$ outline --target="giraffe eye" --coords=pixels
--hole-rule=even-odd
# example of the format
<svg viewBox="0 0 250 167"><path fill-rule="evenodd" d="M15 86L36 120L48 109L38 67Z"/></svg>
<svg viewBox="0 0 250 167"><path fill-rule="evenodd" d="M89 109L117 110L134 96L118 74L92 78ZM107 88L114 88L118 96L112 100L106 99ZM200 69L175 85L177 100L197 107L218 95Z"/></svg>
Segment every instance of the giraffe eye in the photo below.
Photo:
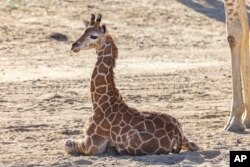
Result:
<svg viewBox="0 0 250 167"><path fill-rule="evenodd" d="M93 39L97 39L99 37L97 36L91 35L90 38Z"/></svg>

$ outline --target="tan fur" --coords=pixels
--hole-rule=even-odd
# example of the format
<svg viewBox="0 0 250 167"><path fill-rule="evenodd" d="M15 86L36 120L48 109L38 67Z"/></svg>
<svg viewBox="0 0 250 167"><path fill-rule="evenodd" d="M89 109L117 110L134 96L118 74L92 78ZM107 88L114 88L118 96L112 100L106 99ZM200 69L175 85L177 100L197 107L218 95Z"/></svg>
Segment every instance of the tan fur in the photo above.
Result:
<svg viewBox="0 0 250 167"><path fill-rule="evenodd" d="M242 131L246 128L250 128L250 68L249 45L249 26L247 13L246 9L245 0L225 0L225 9L227 26L228 40L231 52L232 62L232 71L233 93L233 98L231 114L228 122L225 129L229 131ZM243 115L245 115L243 120Z"/></svg>

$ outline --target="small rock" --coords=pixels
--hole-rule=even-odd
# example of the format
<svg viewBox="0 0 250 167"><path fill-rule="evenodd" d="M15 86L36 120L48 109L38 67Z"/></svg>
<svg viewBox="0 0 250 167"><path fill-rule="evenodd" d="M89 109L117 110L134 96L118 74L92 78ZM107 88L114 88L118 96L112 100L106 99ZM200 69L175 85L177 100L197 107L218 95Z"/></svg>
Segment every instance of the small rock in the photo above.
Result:
<svg viewBox="0 0 250 167"><path fill-rule="evenodd" d="M237 144L241 144L241 142L238 138L236 141Z"/></svg>
<svg viewBox="0 0 250 167"><path fill-rule="evenodd" d="M209 134L206 136L210 138L214 135Z"/></svg>
<svg viewBox="0 0 250 167"><path fill-rule="evenodd" d="M223 144L219 141L215 144L217 145L221 145Z"/></svg>

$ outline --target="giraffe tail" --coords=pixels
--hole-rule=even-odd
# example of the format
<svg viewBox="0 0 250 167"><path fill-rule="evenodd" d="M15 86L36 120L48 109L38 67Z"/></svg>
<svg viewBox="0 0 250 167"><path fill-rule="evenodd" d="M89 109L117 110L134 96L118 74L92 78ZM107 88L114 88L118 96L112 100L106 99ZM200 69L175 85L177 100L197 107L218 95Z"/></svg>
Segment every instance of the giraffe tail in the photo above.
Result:
<svg viewBox="0 0 250 167"><path fill-rule="evenodd" d="M180 133L178 138L176 138L176 148L173 148L171 152L171 153L175 153L173 154L178 153L180 152L182 148L183 142L181 135L181 133Z"/></svg>
<svg viewBox="0 0 250 167"><path fill-rule="evenodd" d="M192 142L189 141L186 137L187 136L183 136L182 149L186 150L187 151L196 151L200 150L200 148L196 143Z"/></svg>

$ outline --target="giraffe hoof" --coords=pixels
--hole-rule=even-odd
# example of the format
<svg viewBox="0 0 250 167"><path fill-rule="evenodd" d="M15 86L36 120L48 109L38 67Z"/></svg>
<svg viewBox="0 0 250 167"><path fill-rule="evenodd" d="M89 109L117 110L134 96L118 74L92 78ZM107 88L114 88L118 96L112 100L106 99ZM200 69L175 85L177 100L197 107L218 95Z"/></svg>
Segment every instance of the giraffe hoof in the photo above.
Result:
<svg viewBox="0 0 250 167"><path fill-rule="evenodd" d="M197 144L193 142L189 142L190 150L191 151L198 151L203 149L201 148L197 145Z"/></svg>
<svg viewBox="0 0 250 167"><path fill-rule="evenodd" d="M243 123L244 124L246 128L250 128L250 120L244 120Z"/></svg>
<svg viewBox="0 0 250 167"><path fill-rule="evenodd" d="M66 153L73 155L78 155L78 153L76 147L76 143L73 139L69 139L65 142L64 146L64 150L65 148Z"/></svg>
<svg viewBox="0 0 250 167"><path fill-rule="evenodd" d="M245 126L244 124L228 124L230 125L226 126L225 130L228 131L234 132L239 131L244 131L246 127Z"/></svg>

